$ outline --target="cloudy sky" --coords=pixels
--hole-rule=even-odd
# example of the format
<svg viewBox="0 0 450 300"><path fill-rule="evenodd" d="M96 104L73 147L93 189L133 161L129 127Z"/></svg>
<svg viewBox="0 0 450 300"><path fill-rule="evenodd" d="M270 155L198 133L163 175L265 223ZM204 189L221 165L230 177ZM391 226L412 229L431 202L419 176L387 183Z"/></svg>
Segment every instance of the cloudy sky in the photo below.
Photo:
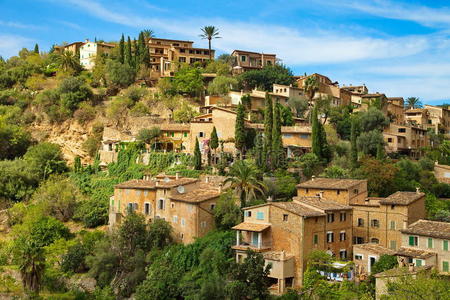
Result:
<svg viewBox="0 0 450 300"><path fill-rule="evenodd" d="M424 103L437 104L449 102L450 96L450 2L440 0L427 1L411 0L407 1L369 0L354 1L350 0L251 0L229 1L129 0L125 1L109 0L0 0L0 55L7 59L23 47L32 48L37 42L43 50L47 50L55 43L70 42L96 38L108 41L119 40L121 33L135 37L141 29L152 29L158 37L193 40L198 47L207 47L207 41L199 39L200 26L211 25L218 27L222 38L214 41L212 46L220 53L230 53L234 48L275 54L298 75L316 72L326 75L343 85L366 83L371 92L383 92L390 96L419 96Z"/></svg>

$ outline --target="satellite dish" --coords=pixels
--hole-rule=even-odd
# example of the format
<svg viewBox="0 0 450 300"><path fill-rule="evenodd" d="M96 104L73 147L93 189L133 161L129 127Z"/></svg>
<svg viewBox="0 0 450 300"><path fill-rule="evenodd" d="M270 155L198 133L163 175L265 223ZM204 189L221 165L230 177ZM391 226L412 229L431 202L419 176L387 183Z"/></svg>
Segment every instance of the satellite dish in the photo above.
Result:
<svg viewBox="0 0 450 300"><path fill-rule="evenodd" d="M181 185L177 187L177 189L178 193L182 194L186 191L185 190L184 186Z"/></svg>
<svg viewBox="0 0 450 300"><path fill-rule="evenodd" d="M165 177L164 180L165 183L169 182L171 180L167 177Z"/></svg>

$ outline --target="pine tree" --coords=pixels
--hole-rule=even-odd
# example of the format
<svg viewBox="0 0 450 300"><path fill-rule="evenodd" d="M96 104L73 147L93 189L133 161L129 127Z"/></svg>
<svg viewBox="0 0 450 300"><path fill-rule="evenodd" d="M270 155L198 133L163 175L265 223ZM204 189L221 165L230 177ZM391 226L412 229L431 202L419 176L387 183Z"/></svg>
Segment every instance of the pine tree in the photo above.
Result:
<svg viewBox="0 0 450 300"><path fill-rule="evenodd" d="M266 94L265 101L264 125L264 146L263 151L264 155L265 163L270 165L270 159L272 151L272 137L273 115L273 107L272 100L270 96L271 95Z"/></svg>
<svg viewBox="0 0 450 300"><path fill-rule="evenodd" d="M356 128L356 120L353 119L351 123L351 134L350 138L351 142L351 163L353 168L357 168L358 158L357 145L356 141L357 137Z"/></svg>
<svg viewBox="0 0 450 300"><path fill-rule="evenodd" d="M133 66L132 47L131 40L129 36L128 35L127 43L127 47L125 55L125 61L129 66Z"/></svg>
<svg viewBox="0 0 450 300"><path fill-rule="evenodd" d="M36 43L34 47L34 53L39 54L39 47L37 43Z"/></svg>
<svg viewBox="0 0 450 300"><path fill-rule="evenodd" d="M312 126L312 152L320 159L322 159L321 135L320 121L319 123L318 119L317 106L315 106L313 110L311 118Z"/></svg>
<svg viewBox="0 0 450 300"><path fill-rule="evenodd" d="M194 157L194 166L195 170L201 170L202 160L199 144L198 138L197 137L195 142Z"/></svg>
<svg viewBox="0 0 450 300"><path fill-rule="evenodd" d="M282 162L284 161L283 156L283 149L281 133L281 119L279 106L278 101L273 107L273 115L272 138L272 146L271 165L271 169L275 169L279 167Z"/></svg>
<svg viewBox="0 0 450 300"><path fill-rule="evenodd" d="M240 151L241 159L244 151L245 145L245 120L244 122L245 115L245 111L243 106L240 102L237 107L237 111L235 127L235 147Z"/></svg>
<svg viewBox="0 0 450 300"><path fill-rule="evenodd" d="M119 44L119 62L123 64L125 61L124 57L125 53L124 35L122 34Z"/></svg>
<svg viewBox="0 0 450 300"><path fill-rule="evenodd" d="M258 133L255 139L255 161L256 165L260 170L264 170L265 166L264 147L264 139L261 133Z"/></svg>

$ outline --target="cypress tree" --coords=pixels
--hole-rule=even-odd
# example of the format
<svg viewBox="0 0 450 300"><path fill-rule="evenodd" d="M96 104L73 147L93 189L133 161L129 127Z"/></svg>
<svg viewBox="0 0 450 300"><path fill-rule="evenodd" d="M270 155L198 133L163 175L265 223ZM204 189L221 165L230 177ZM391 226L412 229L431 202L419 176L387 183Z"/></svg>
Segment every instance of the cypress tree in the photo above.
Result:
<svg viewBox="0 0 450 300"><path fill-rule="evenodd" d="M133 40L134 56L134 63L136 67L137 70L139 67L140 54L140 50L138 46L138 43L136 39Z"/></svg>
<svg viewBox="0 0 450 300"><path fill-rule="evenodd" d="M313 110L311 118L312 124L312 152L320 159L322 159L321 135L320 121L319 123L318 119L317 110L317 106L315 106Z"/></svg>
<svg viewBox="0 0 450 300"><path fill-rule="evenodd" d="M353 119L351 123L351 133L350 137L351 143L351 163L353 168L356 168L357 166L358 156L356 138L357 140L356 125L356 121Z"/></svg>
<svg viewBox="0 0 450 300"><path fill-rule="evenodd" d="M272 138L272 146L271 165L271 169L275 169L280 166L280 163L284 160L282 159L283 153L283 149L281 133L281 120L279 103L277 102L273 107L273 115Z"/></svg>
<svg viewBox="0 0 450 300"><path fill-rule="evenodd" d="M123 64L125 61L124 57L125 53L124 37L123 33L122 35L119 43L119 62Z"/></svg>
<svg viewBox="0 0 450 300"><path fill-rule="evenodd" d="M385 156L384 149L384 145L381 143L380 142L377 146L376 158L379 160L383 160Z"/></svg>
<svg viewBox="0 0 450 300"><path fill-rule="evenodd" d="M264 147L264 139L261 133L258 133L255 139L255 161L256 165L260 170L264 170L265 166Z"/></svg>
<svg viewBox="0 0 450 300"><path fill-rule="evenodd" d="M218 148L219 144L219 142L216 129L214 125L211 135L210 144L210 148L214 150L216 150Z"/></svg>
<svg viewBox="0 0 450 300"><path fill-rule="evenodd" d="M77 174L78 173L82 171L82 167L81 160L80 156L76 156L74 162L74 170Z"/></svg>
<svg viewBox="0 0 450 300"><path fill-rule="evenodd" d="M243 106L240 102L240 104L238 104L237 111L235 127L235 146L240 152L241 158L244 151L245 145L245 124L244 120L245 116L245 111Z"/></svg>
<svg viewBox="0 0 450 300"><path fill-rule="evenodd" d="M141 63L148 67L149 65L150 67L150 55L147 44L146 43L144 34L141 30L141 32L139 36L139 41L140 63Z"/></svg>
<svg viewBox="0 0 450 300"><path fill-rule="evenodd" d="M326 132L322 123L320 121L319 124L319 129L320 129L319 133L321 149L321 155L322 159L326 160L327 162L331 161L332 155L331 150L328 144L326 133Z"/></svg>
<svg viewBox="0 0 450 300"><path fill-rule="evenodd" d="M132 53L131 40L129 36L128 35L127 43L127 47L125 55L125 61L129 66L133 66L132 58L133 60Z"/></svg>
<svg viewBox="0 0 450 300"><path fill-rule="evenodd" d="M39 54L39 47L37 43L36 43L34 47L34 53Z"/></svg>
<svg viewBox="0 0 450 300"><path fill-rule="evenodd" d="M198 139L197 137L195 142L194 157L194 166L195 170L201 170L202 161L200 149Z"/></svg>
<svg viewBox="0 0 450 300"><path fill-rule="evenodd" d="M266 92L265 103L264 124L264 146L263 150L264 154L264 157L266 164L270 164L270 158L272 150L272 137L273 115L273 106L271 97Z"/></svg>

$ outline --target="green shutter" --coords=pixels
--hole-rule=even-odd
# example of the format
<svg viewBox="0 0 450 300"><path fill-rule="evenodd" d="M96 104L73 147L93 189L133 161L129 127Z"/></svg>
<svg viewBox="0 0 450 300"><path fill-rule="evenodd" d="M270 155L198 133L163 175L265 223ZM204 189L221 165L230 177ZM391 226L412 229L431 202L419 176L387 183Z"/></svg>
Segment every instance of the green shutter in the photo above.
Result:
<svg viewBox="0 0 450 300"><path fill-rule="evenodd" d="M443 263L442 268L443 272L449 272L449 262L447 261L443 261Z"/></svg>
<svg viewBox="0 0 450 300"><path fill-rule="evenodd" d="M318 236L316 233L314 236L314 244L318 244Z"/></svg>
<svg viewBox="0 0 450 300"><path fill-rule="evenodd" d="M420 259L416 259L416 266L418 267L422 266L422 260Z"/></svg>
<svg viewBox="0 0 450 300"><path fill-rule="evenodd" d="M415 241L414 236L409 236L409 245L411 246L415 246L414 239Z"/></svg>
<svg viewBox="0 0 450 300"><path fill-rule="evenodd" d="M444 240L443 243L443 250L448 251L449 248L448 245L449 244L448 240Z"/></svg>
<svg viewBox="0 0 450 300"><path fill-rule="evenodd" d="M433 248L433 239L432 238L428 238L428 248Z"/></svg>

